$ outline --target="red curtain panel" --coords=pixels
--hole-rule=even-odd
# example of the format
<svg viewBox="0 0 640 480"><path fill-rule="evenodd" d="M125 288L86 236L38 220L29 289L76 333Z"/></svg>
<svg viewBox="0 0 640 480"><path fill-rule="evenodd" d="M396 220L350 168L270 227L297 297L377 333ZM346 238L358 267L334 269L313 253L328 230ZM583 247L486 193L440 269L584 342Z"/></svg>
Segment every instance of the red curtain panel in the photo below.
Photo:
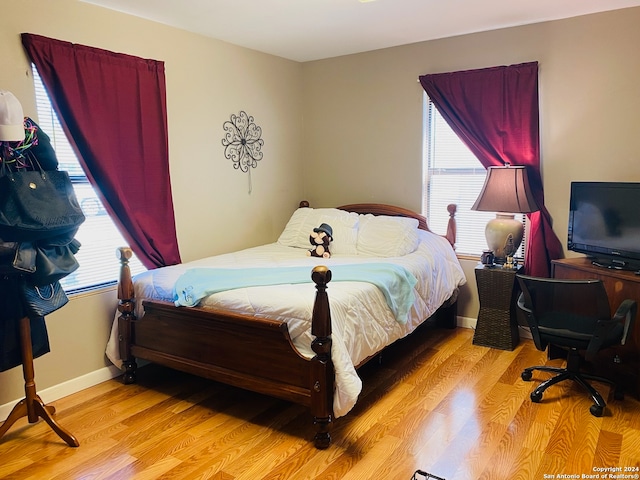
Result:
<svg viewBox="0 0 640 480"><path fill-rule="evenodd" d="M64 130L89 180L101 196L106 208L139 259L148 268L152 268L180 263L180 258L177 241L169 171L165 76L163 62L135 57L31 34L22 33L22 43L40 75Z"/></svg>

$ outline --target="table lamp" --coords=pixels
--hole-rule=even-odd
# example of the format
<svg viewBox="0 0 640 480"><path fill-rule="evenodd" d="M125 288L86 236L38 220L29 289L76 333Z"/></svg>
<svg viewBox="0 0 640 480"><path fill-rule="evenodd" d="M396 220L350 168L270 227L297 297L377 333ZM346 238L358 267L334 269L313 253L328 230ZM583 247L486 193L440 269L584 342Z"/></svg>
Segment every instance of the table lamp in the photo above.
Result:
<svg viewBox="0 0 640 480"><path fill-rule="evenodd" d="M488 167L485 182L480 194L471 209L478 211L489 211L496 212L496 218L489 221L486 226L485 232L488 248L493 251L495 262L509 268L513 268L513 256L518 249L522 241L524 230L523 223L515 219L515 213L527 213L539 210L531 191L525 166L512 166L508 164L504 166L496 166Z"/></svg>

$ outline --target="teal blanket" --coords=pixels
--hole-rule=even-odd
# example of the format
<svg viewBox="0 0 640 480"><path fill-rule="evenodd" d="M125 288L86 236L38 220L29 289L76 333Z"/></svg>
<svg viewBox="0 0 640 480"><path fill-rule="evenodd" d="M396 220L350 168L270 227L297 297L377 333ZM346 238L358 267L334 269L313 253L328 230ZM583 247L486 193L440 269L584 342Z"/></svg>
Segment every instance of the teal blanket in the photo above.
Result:
<svg viewBox="0 0 640 480"><path fill-rule="evenodd" d="M189 269L177 279L174 292L175 306L194 307L206 296L222 291L248 287L288 284L311 283L311 267L303 267L254 268L242 269L198 268ZM383 294L388 305L398 322L405 323L410 310L415 300L414 287L417 281L413 274L403 267L388 263L370 263L366 264L335 265L331 267L332 281L354 281L370 283L378 287Z"/></svg>

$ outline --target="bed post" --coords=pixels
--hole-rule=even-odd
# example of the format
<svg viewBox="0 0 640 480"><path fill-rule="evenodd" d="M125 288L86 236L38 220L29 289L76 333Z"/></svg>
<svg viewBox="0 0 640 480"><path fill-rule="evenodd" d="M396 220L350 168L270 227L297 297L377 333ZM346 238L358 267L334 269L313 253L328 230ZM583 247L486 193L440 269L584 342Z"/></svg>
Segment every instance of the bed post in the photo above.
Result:
<svg viewBox="0 0 640 480"><path fill-rule="evenodd" d="M130 384L135 382L137 365L134 358L131 356L130 349L132 330L132 323L135 319L134 308L134 289L129 264L129 260L133 254L132 250L128 247L121 247L116 250L116 255L120 262L120 275L118 285L117 294L119 301L117 309L120 313L118 320L118 329L119 351L125 371L123 378L124 384Z"/></svg>
<svg viewBox="0 0 640 480"><path fill-rule="evenodd" d="M312 315L312 335L316 337L312 340L311 348L316 354L311 361L311 411L317 430L314 440L317 449L327 449L331 441L329 430L333 415L333 402L335 375L331 355L331 347L332 343L331 334L331 318L328 297L326 292L327 284L331 279L331 271L325 266L318 266L313 269L311 277L316 285L317 292Z"/></svg>
<svg viewBox="0 0 640 480"><path fill-rule="evenodd" d="M457 233L457 227L455 217L457 210L457 204L450 204L446 207L449 214L449 218L447 228L447 232L445 237L449 242L455 250L455 246Z"/></svg>

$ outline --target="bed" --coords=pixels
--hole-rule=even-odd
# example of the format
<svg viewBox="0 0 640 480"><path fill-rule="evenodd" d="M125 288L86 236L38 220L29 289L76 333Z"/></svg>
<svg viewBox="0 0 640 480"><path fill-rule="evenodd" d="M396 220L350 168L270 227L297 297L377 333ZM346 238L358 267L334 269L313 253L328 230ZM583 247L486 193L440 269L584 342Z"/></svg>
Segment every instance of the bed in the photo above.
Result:
<svg viewBox="0 0 640 480"><path fill-rule="evenodd" d="M317 210L302 202L275 243L146 272L131 278L128 262L132 252L127 248L118 249L121 271L118 287L119 304L106 355L124 370L123 382L134 383L138 358L253 391L308 406L316 429L314 440L316 448L326 449L331 443L330 428L334 419L350 412L363 386L356 370L390 344L412 333L420 324L431 319L448 328L455 328L457 292L466 281L453 249L455 240L454 205L449 206L450 222L445 237L430 232L424 217L407 209L381 204L356 204ZM330 258L308 257L310 230L325 222L334 228Z"/></svg>

